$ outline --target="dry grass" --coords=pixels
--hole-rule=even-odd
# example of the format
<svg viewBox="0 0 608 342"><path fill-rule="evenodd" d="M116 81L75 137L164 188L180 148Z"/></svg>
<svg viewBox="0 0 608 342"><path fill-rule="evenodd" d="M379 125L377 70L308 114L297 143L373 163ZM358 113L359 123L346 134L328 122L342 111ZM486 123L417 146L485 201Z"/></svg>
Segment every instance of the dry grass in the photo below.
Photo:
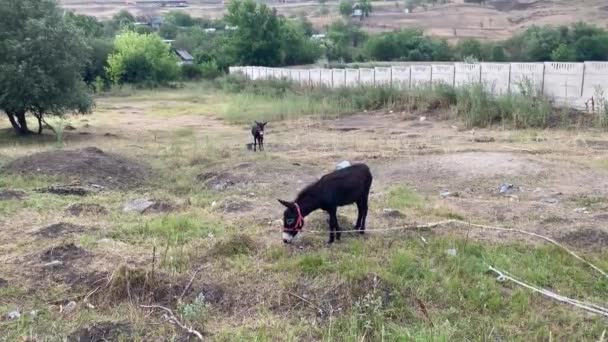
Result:
<svg viewBox="0 0 608 342"><path fill-rule="evenodd" d="M68 119L78 130L65 134L64 150L90 146L144 161L158 172L149 188L105 190L85 198L37 193L34 188L72 181L42 176L0 177L0 187L25 190L25 199L0 201L0 256L0 275L7 283L0 286L0 315L19 308L22 318L0 323L0 334L9 341L23 338L60 339L74 331L106 321L125 323L131 328L121 330L126 340L179 339L184 331L163 322L161 317L139 308L137 303L159 303L171 308L182 322L206 333L211 341L260 340L348 341L403 340L481 340L489 338L523 340L598 340L607 322L500 282L486 272L489 263L529 282L605 306L608 282L558 249L516 237L454 229L354 236L346 233L341 242L329 248L323 246L327 236L309 231L327 229L326 215L317 212L307 218L305 231L293 247L284 246L280 238L281 207L275 198L292 199L305 184L332 169L341 159L369 162L374 174L368 229L383 228L454 217L485 223L523 228L557 238L583 228L605 231L602 213L606 174L601 147L576 144L577 139L603 139L593 131L508 131L497 127L466 132L452 127L460 123L429 117L424 123L409 113L362 113L330 120L297 117L269 123L266 140L267 152L254 155L242 146L250 140L248 125L232 125L217 119L231 96L197 84L184 89L137 92L100 98L94 115ZM21 140L5 134L0 149L1 162L56 147L52 140ZM43 270L40 255L49 248L72 242L87 253L87 258L68 260L62 269ZM121 211L126 200L151 197L175 204L170 213L132 214ZM583 238L575 244L586 248L577 251L602 268L608 269L607 247ZM84 231L45 238L35 234L39 229L59 221L84 226ZM73 203L97 203L109 211L104 215L72 216L64 210ZM206 172L214 172L216 179L235 181L224 188L214 188L201 180ZM340 209L340 224L349 230L356 216L355 208ZM498 196L498 185L509 181L522 188L511 197ZM200 265L210 265L195 276L190 290L178 301L185 286ZM384 217L384 207L402 210L406 218ZM472 136L494 136L495 142L475 143ZM507 147L549 151L545 155L513 150ZM572 211L580 205L589 205L590 215ZM459 197L440 198L440 191L459 192ZM78 304L72 312L59 311L72 300ZM543 202L544 197L556 197L558 204ZM589 160L598 160L597 167L584 167ZM425 305L428 317L420 310L418 300ZM455 258L446 253L448 248L457 250ZM87 302L83 299L99 287ZM26 313L37 309L35 318Z"/></svg>

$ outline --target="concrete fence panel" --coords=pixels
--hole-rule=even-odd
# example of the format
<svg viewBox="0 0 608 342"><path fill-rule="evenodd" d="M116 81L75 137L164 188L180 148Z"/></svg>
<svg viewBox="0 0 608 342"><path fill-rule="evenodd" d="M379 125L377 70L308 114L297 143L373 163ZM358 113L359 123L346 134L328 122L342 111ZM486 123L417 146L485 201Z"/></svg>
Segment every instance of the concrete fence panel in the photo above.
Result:
<svg viewBox="0 0 608 342"><path fill-rule="evenodd" d="M306 69L300 69L298 70L299 74L300 82L301 85L306 86L310 85L310 70Z"/></svg>
<svg viewBox="0 0 608 342"><path fill-rule="evenodd" d="M481 81L484 87L485 88L494 94L504 94L508 93L509 89L510 69L510 64L504 63L481 63Z"/></svg>
<svg viewBox="0 0 608 342"><path fill-rule="evenodd" d="M434 85L438 84L442 84L450 86L454 85L455 78L454 77L455 73L455 69L454 65L431 65L432 71L431 75L432 79L432 84Z"/></svg>
<svg viewBox="0 0 608 342"><path fill-rule="evenodd" d="M321 81L321 69L314 69L310 70L310 84L313 86L319 86L322 84Z"/></svg>
<svg viewBox="0 0 608 342"><path fill-rule="evenodd" d="M571 99L580 98L582 94L583 79L584 63L545 62L544 85L543 94L547 96L552 97L558 101L562 102L567 99Z"/></svg>
<svg viewBox="0 0 608 342"><path fill-rule="evenodd" d="M391 68L389 67L376 67L374 70L374 84L377 86L389 86L391 83Z"/></svg>
<svg viewBox="0 0 608 342"><path fill-rule="evenodd" d="M289 78L292 82L296 83L300 83L300 75L299 70L295 69L290 69L289 72Z"/></svg>
<svg viewBox="0 0 608 342"><path fill-rule="evenodd" d="M463 63L455 63L455 86L464 86L473 84L480 83L481 79L481 64Z"/></svg>
<svg viewBox="0 0 608 342"><path fill-rule="evenodd" d="M332 69L321 69L321 83L323 86L331 88L333 84L333 80L332 82L333 76Z"/></svg>
<svg viewBox="0 0 608 342"><path fill-rule="evenodd" d="M583 89L582 98L586 101L592 97L597 97L596 91L597 92L603 92L603 96L608 100L608 62L585 62L584 72Z"/></svg>
<svg viewBox="0 0 608 342"><path fill-rule="evenodd" d="M366 68L363 68L359 69L359 84L363 86L369 86L374 85L375 79L375 71L374 69Z"/></svg>
<svg viewBox="0 0 608 342"><path fill-rule="evenodd" d="M392 85L397 88L402 89L409 89L410 85L410 67L408 66L400 67L402 66L393 66L391 71L392 79Z"/></svg>
<svg viewBox="0 0 608 342"><path fill-rule="evenodd" d="M410 76L411 82L410 80L411 87L418 87L428 85L431 83L432 77L431 75L432 71L432 67L429 65L412 65L410 68Z"/></svg>
<svg viewBox="0 0 608 342"><path fill-rule="evenodd" d="M359 69L345 69L345 86L348 87L357 87L359 84Z"/></svg>
<svg viewBox="0 0 608 342"><path fill-rule="evenodd" d="M511 63L510 91L514 93L521 93L524 89L526 91L529 86L539 91L542 91L544 80L544 63Z"/></svg>
<svg viewBox="0 0 608 342"><path fill-rule="evenodd" d="M345 73L346 75L345 69L332 69L333 85L334 88L340 88L345 87Z"/></svg>
<svg viewBox="0 0 608 342"><path fill-rule="evenodd" d="M282 68L281 69L281 79L284 80L290 80L290 69Z"/></svg>

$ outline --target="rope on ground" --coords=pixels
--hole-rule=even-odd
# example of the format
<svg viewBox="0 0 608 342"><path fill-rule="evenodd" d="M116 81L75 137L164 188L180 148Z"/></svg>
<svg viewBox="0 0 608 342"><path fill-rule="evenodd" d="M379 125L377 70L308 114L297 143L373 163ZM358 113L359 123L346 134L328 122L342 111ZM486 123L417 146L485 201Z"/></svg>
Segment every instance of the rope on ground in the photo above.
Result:
<svg viewBox="0 0 608 342"><path fill-rule="evenodd" d="M501 271L489 265L489 269L497 274L498 276L497 280L503 282L501 281L509 280L521 286L538 293L558 301L569 304L587 311L595 313L603 316L608 317L608 309L594 304L580 301L563 296L560 295L548 290L539 288L525 283L515 278L504 271Z"/></svg>
<svg viewBox="0 0 608 342"><path fill-rule="evenodd" d="M415 229L427 229L450 224L467 225L465 226L489 230L512 232L523 234L542 239L562 249L574 257L592 268L608 279L608 273L581 257L553 239L539 234L519 229L499 227L472 223L453 219L419 225L412 225L397 227L378 229L368 229L364 230L371 233L376 232ZM361 232L358 230L341 230L342 233L355 232ZM327 232L317 231L311 231L311 233L320 233L327 234Z"/></svg>

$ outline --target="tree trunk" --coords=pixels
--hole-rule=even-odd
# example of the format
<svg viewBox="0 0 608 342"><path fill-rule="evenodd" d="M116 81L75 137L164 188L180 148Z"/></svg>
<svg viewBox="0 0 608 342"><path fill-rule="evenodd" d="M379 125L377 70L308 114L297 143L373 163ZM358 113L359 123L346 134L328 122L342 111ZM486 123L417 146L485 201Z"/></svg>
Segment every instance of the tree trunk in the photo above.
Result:
<svg viewBox="0 0 608 342"><path fill-rule="evenodd" d="M35 114L36 119L37 117L38 123L38 135L40 135L41 134L43 130L42 121L42 114Z"/></svg>
<svg viewBox="0 0 608 342"><path fill-rule="evenodd" d="M31 133L28 128L26 119L25 115L25 111L22 111L18 112L6 112L7 115L15 131L18 135L26 135L30 133Z"/></svg>

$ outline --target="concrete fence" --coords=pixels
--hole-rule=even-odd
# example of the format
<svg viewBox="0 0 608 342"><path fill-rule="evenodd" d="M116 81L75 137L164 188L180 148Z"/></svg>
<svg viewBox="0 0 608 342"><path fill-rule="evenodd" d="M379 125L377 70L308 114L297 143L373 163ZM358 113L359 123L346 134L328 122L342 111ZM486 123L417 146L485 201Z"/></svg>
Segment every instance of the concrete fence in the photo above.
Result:
<svg viewBox="0 0 608 342"><path fill-rule="evenodd" d="M487 89L495 94L517 93L531 86L560 105L565 105L580 108L585 107L585 102L597 94L598 89L605 91L605 95L608 99L608 62L592 62L576 63L546 62L544 63L489 63L469 64L463 63L398 66L354 69L298 69L255 67L230 67L230 74L241 73L253 80L266 79L284 79L307 86L321 86L333 88L365 86L386 86L391 85L400 89L407 89L424 86L444 84L457 87L480 83Z"/></svg>

